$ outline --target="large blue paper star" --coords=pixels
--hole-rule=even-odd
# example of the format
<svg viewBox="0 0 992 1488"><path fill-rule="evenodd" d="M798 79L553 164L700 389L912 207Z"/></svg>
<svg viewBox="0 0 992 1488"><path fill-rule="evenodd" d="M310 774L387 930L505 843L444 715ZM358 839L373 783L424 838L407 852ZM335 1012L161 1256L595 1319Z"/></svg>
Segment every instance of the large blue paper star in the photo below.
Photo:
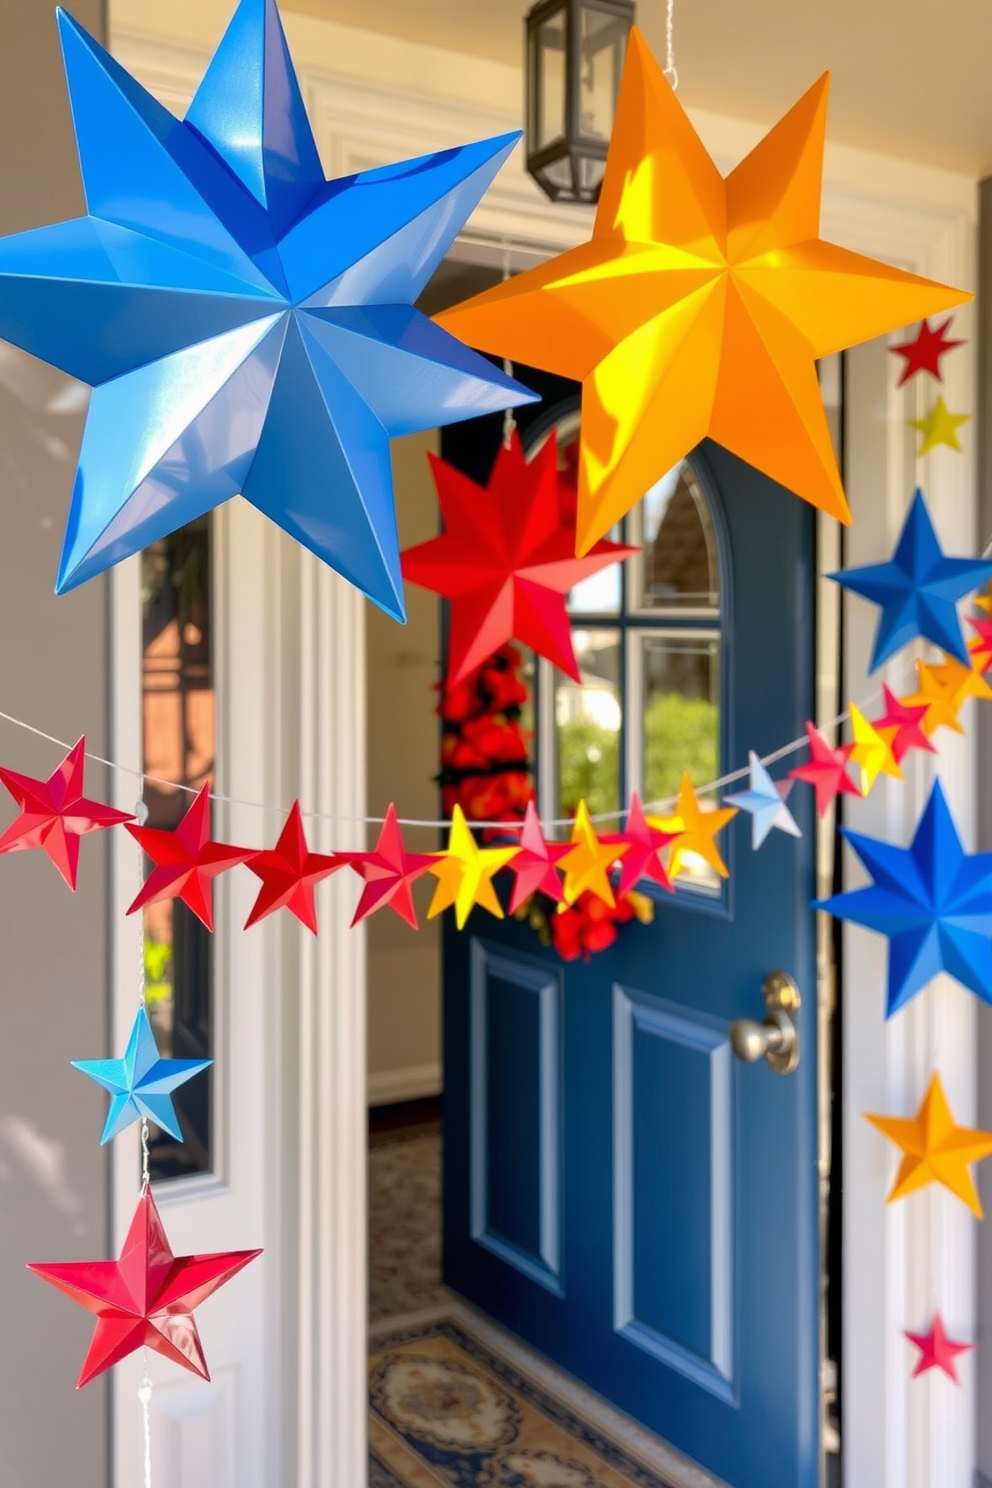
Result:
<svg viewBox="0 0 992 1488"><path fill-rule="evenodd" d="M864 566L829 575L833 580L881 607L870 667L872 672L908 642L919 636L929 640L967 665L969 657L954 603L992 578L992 561L973 558L946 558L941 551L921 489L917 488L893 557L889 562Z"/></svg>
<svg viewBox="0 0 992 1488"><path fill-rule="evenodd" d="M142 1007L137 1014L123 1059L81 1060L71 1064L111 1093L112 1098L101 1142L105 1143L139 1119L148 1118L179 1141L183 1140L171 1097L172 1092L211 1064L211 1060L177 1060L160 1058L146 1010Z"/></svg>
<svg viewBox="0 0 992 1488"><path fill-rule="evenodd" d="M64 12L58 12L63 52L89 216L0 241L0 335L93 386L56 589L68 590L239 493L396 617L404 616L388 439L530 401L533 395L414 310L415 301L519 136L511 134L330 182L324 178L274 0L242 0L183 122L160 105Z"/></svg>
<svg viewBox="0 0 992 1488"><path fill-rule="evenodd" d="M774 782L757 754L749 750L749 790L726 796L726 803L737 807L752 816L752 849L757 850L774 828L796 837L800 837L802 833L785 801L794 781Z"/></svg>
<svg viewBox="0 0 992 1488"><path fill-rule="evenodd" d="M890 942L886 1017L901 1008L942 970L992 1005L992 853L967 854L963 850L940 784L937 780L908 850L840 828L872 877L873 884L820 901L813 906L887 936Z"/></svg>

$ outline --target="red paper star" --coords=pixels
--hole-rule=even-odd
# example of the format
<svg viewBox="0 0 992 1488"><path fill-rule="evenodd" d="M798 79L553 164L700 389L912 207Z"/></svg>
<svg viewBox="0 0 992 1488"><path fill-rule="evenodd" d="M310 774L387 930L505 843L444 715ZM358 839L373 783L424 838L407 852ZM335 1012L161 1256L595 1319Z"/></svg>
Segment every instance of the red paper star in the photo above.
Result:
<svg viewBox="0 0 992 1488"><path fill-rule="evenodd" d="M916 336L913 340L891 346L889 351L904 358L905 364L897 386L901 386L919 372L926 371L938 380L942 380L940 358L954 348L966 343L962 340L951 339L944 336L954 317L950 316L932 330L926 318L921 323Z"/></svg>
<svg viewBox="0 0 992 1488"><path fill-rule="evenodd" d="M557 903L564 901L561 881L556 870L556 863L571 850L571 843L549 842L545 839L535 805L532 800L527 806L520 838L520 849L507 866L507 871L516 876L509 904L509 911L511 915L536 892L540 891Z"/></svg>
<svg viewBox="0 0 992 1488"><path fill-rule="evenodd" d="M896 764L900 764L909 750L914 749L935 753L935 747L924 731L923 721L928 711L927 704L915 705L908 704L896 697L887 685L883 684L883 696L885 704L885 715L873 721L874 728L889 741Z"/></svg>
<svg viewBox="0 0 992 1488"><path fill-rule="evenodd" d="M258 1249L174 1258L149 1187L142 1191L119 1260L28 1265L29 1269L95 1315L97 1320L77 1384L78 1389L142 1346L148 1347L205 1379L210 1379L192 1311L262 1252Z"/></svg>
<svg viewBox="0 0 992 1488"><path fill-rule="evenodd" d="M42 848L72 890L76 888L80 839L83 835L133 820L133 815L87 799L82 795L85 760L85 740L84 736L73 747L46 782L0 767L0 778L21 810L21 814L7 827L0 838L0 853Z"/></svg>
<svg viewBox="0 0 992 1488"><path fill-rule="evenodd" d="M972 660L972 666L984 674L992 669L992 620L969 618L968 624L977 632L977 638L968 641L968 647Z"/></svg>
<svg viewBox="0 0 992 1488"><path fill-rule="evenodd" d="M512 638L543 655L576 681L580 680L564 598L577 582L638 551L634 548L600 540L583 559L575 557L575 526L563 522L560 509L555 438L551 436L530 462L525 459L519 438L514 432L509 445L500 445L487 487L481 487L452 466L434 456L430 457L445 524L445 534L402 553L403 576L451 601L448 667L449 684L456 684Z"/></svg>
<svg viewBox="0 0 992 1488"><path fill-rule="evenodd" d="M390 803L374 851L347 855L351 866L366 882L352 921L352 926L388 904L415 929L419 929L410 886L426 872L441 854L409 853L406 849L394 805Z"/></svg>
<svg viewBox="0 0 992 1488"><path fill-rule="evenodd" d="M934 1368L940 1368L954 1383L959 1383L955 1363L957 1356L972 1350L975 1345L952 1340L946 1333L941 1316L938 1311L933 1318L929 1334L915 1334L906 1330L904 1336L921 1351L913 1372L914 1378Z"/></svg>
<svg viewBox="0 0 992 1488"><path fill-rule="evenodd" d="M317 929L314 886L350 861L347 855L326 855L309 852L298 801L293 805L274 849L257 853L247 860L247 866L262 882L262 887L245 925L246 929L281 908L286 908L316 935Z"/></svg>
<svg viewBox="0 0 992 1488"><path fill-rule="evenodd" d="M626 843L629 849L619 861L620 875L616 896L622 899L644 877L648 877L669 892L675 893L674 886L659 857L660 850L676 839L681 833L660 830L649 824L637 792L632 792L629 804L625 829L622 833L602 837L602 841L610 843Z"/></svg>
<svg viewBox="0 0 992 1488"><path fill-rule="evenodd" d="M213 928L212 880L218 875L256 856L256 851L217 842L210 839L210 787L205 784L174 831L128 824L128 829L155 865L144 885L128 910L128 915L151 903L177 898L186 904L211 932Z"/></svg>
<svg viewBox="0 0 992 1488"><path fill-rule="evenodd" d="M849 794L860 798L861 792L846 770L851 746L842 746L837 749L831 748L823 737L810 721L805 724L811 755L809 762L788 772L790 776L804 781L814 786L818 813L823 817L838 795Z"/></svg>

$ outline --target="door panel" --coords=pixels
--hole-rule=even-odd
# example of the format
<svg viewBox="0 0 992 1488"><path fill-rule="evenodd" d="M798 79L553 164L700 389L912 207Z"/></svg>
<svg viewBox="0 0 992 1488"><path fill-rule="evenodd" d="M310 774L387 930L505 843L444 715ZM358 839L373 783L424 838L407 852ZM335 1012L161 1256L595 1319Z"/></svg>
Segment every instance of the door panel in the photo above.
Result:
<svg viewBox="0 0 992 1488"><path fill-rule="evenodd" d="M813 918L815 826L808 792L789 799L804 835L798 840L776 832L752 854L749 817L739 815L720 838L731 877L718 885L703 872L673 897L656 891L654 925L624 927L614 948L566 967L523 923L475 914L463 932L444 926L445 1153L444 1266L446 1282L664 1439L736 1488L814 1488L818 1463L818 1307L815 972ZM814 693L814 519L809 507L718 448L707 443L691 456L719 560L719 614L696 625L691 647L716 641L709 681L692 682L700 663L674 657L707 730L718 725L719 772L746 766L749 747L764 755L802 734ZM791 974L802 990L801 1061L789 1076L734 1062L727 1038L732 1019L762 1017L761 983L776 968ZM500 430L482 421L446 433L441 452L484 481ZM666 767L645 727L642 745L613 746L611 769L621 760L623 794ZM623 633L626 708L673 692L668 676L636 697L644 606ZM656 637L689 636L690 622L653 614ZM654 553L651 580L663 596L664 554Z"/></svg>

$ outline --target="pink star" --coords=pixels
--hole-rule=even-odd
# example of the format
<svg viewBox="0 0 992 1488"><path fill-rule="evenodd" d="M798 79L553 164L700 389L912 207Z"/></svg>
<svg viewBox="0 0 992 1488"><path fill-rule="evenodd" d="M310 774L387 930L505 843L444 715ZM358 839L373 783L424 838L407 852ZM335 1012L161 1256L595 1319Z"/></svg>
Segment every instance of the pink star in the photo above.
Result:
<svg viewBox="0 0 992 1488"><path fill-rule="evenodd" d="M817 811L823 817L838 795L847 794L860 798L861 792L857 785L847 772L850 745L835 749L830 747L811 721L805 724L811 755L809 762L788 772L790 777L801 779L815 788Z"/></svg>
<svg viewBox="0 0 992 1488"><path fill-rule="evenodd" d="M571 843L550 843L545 839L534 803L528 802L520 838L520 850L506 867L516 877L509 905L511 915L537 891L544 893L556 903L564 901L561 883L555 864L570 851Z"/></svg>
<svg viewBox="0 0 992 1488"><path fill-rule="evenodd" d="M649 825L637 792L632 792L629 804L625 832L601 838L604 843L627 843L627 850L620 862L620 878L616 894L621 899L644 877L648 877L669 892L674 893L674 886L659 857L660 851L679 836L679 832L666 832Z"/></svg>
<svg viewBox="0 0 992 1488"><path fill-rule="evenodd" d="M80 840L83 835L133 820L133 815L87 799L82 795L85 760L85 738L80 738L46 782L0 767L0 778L22 811L0 836L0 853L42 848L71 889L76 889Z"/></svg>
<svg viewBox="0 0 992 1488"><path fill-rule="evenodd" d="M921 1351L913 1372L914 1378L934 1368L940 1368L955 1384L959 1383L955 1363L957 1356L972 1350L975 1345L952 1340L946 1333L941 1316L939 1312L934 1314L929 1333L917 1335L906 1330L904 1336Z"/></svg>
<svg viewBox="0 0 992 1488"><path fill-rule="evenodd" d="M922 727L922 721L929 710L926 704L918 705L908 704L897 698L887 686L883 683L883 694L886 710L884 716L873 721L873 726L890 744L895 761L899 765L909 750L914 749L933 753L937 751Z"/></svg>

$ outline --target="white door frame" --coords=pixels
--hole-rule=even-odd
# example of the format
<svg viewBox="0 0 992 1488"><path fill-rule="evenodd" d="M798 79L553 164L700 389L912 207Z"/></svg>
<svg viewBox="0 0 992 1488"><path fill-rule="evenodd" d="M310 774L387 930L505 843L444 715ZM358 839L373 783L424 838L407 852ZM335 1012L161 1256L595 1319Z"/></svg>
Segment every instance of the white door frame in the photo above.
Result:
<svg viewBox="0 0 992 1488"><path fill-rule="evenodd" d="M258 1112L257 1228L227 1237L227 1244L268 1244L262 1371L244 1400L243 1425L267 1466L258 1483L314 1488L354 1488L365 1480L365 1161L366 1145L364 939L348 929L354 890L341 875L327 885L317 943L273 926L260 956L241 934L249 888L232 889L217 929L234 999L226 1015L229 1082L272 1080L271 1090L247 1083ZM912 1386L901 1329L923 1321L933 1282L948 1320L968 1337L975 1326L973 1230L969 1219L936 1195L888 1209L882 1204L892 1159L859 1114L866 1109L913 1110L937 1049L959 1122L975 1113L974 1007L958 988L927 992L887 1026L881 1017L885 946L876 938L853 929L845 934L844 973L848 999L845 1051L845 1462L847 1488L971 1488L976 1397L968 1368L960 1392ZM228 537L220 718L226 794L289 805L298 792L308 810L353 816L364 802L364 612L358 594L236 502L219 520ZM327 173L343 174L517 126L521 79L516 70L291 14L285 19ZM971 178L842 146L827 146L823 235L846 246L959 285L974 283L977 187ZM889 554L915 481L913 446L903 420L925 388L896 394L891 357L877 344L850 358L848 485L856 518L847 561ZM589 213L550 206L524 174L517 151L463 233L461 251L499 263L507 245L520 266L570 246L588 234ZM208 61L206 28L219 37L227 5L178 2L168 10L171 39L116 28L112 50L129 69L173 108L184 108ZM137 760L137 595L134 565L124 565L114 580L114 757ZM922 468L930 503L945 546L966 553L974 544L974 461L939 449ZM125 844L115 859L116 1043L126 1036L134 1005L134 937L123 916L137 870ZM858 827L905 841L925 794L922 772L904 787L884 785L862 809ZM966 839L974 829L974 750L967 738L941 744L940 771ZM722 169L733 165L764 132L753 124L696 111L693 119ZM873 614L856 600L849 604L846 661L851 693L862 698ZM947 360L945 394L955 410L975 409L974 358L968 348ZM134 1152L122 1141L115 1152L115 1226L119 1240L133 1200ZM119 1422L116 1488L130 1488L134 1432ZM226 829L258 834L258 815L232 808ZM341 846L355 828L324 824L317 844ZM273 1426L266 1439L251 1437L262 1417ZM133 24L133 9L122 0L117 13Z"/></svg>

